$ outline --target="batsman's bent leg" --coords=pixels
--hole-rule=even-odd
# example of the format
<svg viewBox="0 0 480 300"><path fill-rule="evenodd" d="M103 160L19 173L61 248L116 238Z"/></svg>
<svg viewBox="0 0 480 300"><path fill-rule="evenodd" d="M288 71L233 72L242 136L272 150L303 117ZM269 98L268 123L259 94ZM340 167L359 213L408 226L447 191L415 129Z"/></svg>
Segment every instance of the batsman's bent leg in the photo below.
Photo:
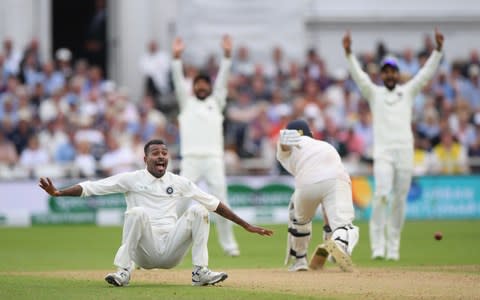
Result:
<svg viewBox="0 0 480 300"><path fill-rule="evenodd" d="M297 192L295 192L289 205L289 219L287 243L287 253L285 262L287 265L292 257L294 260L293 264L289 267L289 271L308 271L307 253L308 247L311 237L311 230L312 226L311 221L308 220L304 223L299 222L296 216L294 200Z"/></svg>

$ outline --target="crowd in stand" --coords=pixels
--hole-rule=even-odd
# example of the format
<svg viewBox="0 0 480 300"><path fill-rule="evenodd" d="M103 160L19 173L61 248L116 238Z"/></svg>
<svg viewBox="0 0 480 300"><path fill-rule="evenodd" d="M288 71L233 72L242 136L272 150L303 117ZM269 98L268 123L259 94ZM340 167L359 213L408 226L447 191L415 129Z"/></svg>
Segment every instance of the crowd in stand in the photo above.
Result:
<svg viewBox="0 0 480 300"><path fill-rule="evenodd" d="M53 61L40 61L38 41L32 40L23 52L17 50L12 40L5 39L0 54L0 178L23 178L43 176L61 177L72 176L92 177L109 175L142 167L143 143L154 137L161 137L168 143L173 161L178 158L178 143L177 108L170 77L170 54L159 49L155 42L149 43L147 51L139 62L139 67L145 77L145 95L140 99L135 99L124 89L105 77L101 68L81 59L73 61L71 52L64 48L57 50ZM309 50L303 62L287 60L281 48L275 47L272 51L271 60L261 63L252 58L247 47L239 45L235 52L229 84L228 104L225 113L225 144L228 173L277 174L282 172L275 161L275 144L279 130L292 119L303 118L309 122L315 136L335 146L353 173L368 171L371 163L372 147L372 133L371 116L368 103L362 99L346 69L332 70L314 49ZM417 174L461 174L479 170L474 158L480 157L480 60L478 50L472 50L468 58L445 60L436 75L415 100L414 107L415 164ZM427 37L421 50L408 49L395 53L400 62L400 70L405 80L414 75L425 62L433 48L431 40ZM365 69L374 81L379 82L379 62L390 50L380 43L373 52L358 54ZM186 78L191 80L199 72L208 73L214 80L218 67L218 58L212 55L203 66L185 65Z"/></svg>

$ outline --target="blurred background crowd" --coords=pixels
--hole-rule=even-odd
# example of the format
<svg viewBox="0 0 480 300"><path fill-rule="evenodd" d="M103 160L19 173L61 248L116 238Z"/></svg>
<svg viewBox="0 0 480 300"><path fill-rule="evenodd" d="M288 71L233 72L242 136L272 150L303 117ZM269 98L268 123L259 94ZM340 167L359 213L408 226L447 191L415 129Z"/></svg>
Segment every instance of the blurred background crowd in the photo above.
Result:
<svg viewBox="0 0 480 300"><path fill-rule="evenodd" d="M6 38L0 51L0 179L11 179L43 176L60 177L93 177L110 175L143 167L143 144L151 138L162 138L168 143L171 156L171 170L177 171L179 156L178 108L173 92L170 70L170 53L161 50L155 41L150 42L138 64L144 77L144 97L134 100L126 88L120 87L104 76L104 69L77 56L66 48L57 49L53 61L41 61L39 53L39 41L33 39L25 49L17 49L12 40ZM301 118L308 120L316 138L330 142L339 152L352 174L369 174L371 170L373 135L370 109L350 77L345 65L345 69L331 69L314 48L308 50L303 61L291 61L286 58L281 47L271 49L271 59L260 61L251 56L246 46L236 44L228 90L228 102L225 112L225 157L228 174L282 174L275 158L275 147L279 130L292 119ZM456 58L449 63L444 61L433 79L415 99L413 130L415 138L415 174L463 174L480 171L480 60L478 50L472 50L469 56ZM433 50L433 41L427 36L419 49L392 49L380 42L370 52L356 53L372 80L379 83L379 62L386 54L393 53L398 57L403 80L407 80L416 74ZM205 72L215 79L220 57L211 55L201 66L185 62L185 76L190 81L199 72ZM337 48L341 51L340 40Z"/></svg>

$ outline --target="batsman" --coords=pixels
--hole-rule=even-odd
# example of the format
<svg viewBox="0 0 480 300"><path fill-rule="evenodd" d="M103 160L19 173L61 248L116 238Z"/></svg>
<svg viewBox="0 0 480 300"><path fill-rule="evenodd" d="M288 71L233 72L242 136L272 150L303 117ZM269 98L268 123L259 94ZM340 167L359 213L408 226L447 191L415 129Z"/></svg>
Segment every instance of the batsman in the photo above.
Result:
<svg viewBox="0 0 480 300"><path fill-rule="evenodd" d="M440 63L444 38L441 32L435 31L436 48L420 71L408 82L401 84L398 64L395 58L386 56L381 65L381 77L384 86L377 86L361 68L356 58L351 51L351 36L348 31L343 38L343 44L351 75L360 90L362 95L369 103L373 117L374 149L373 148L375 188L375 193L372 204L372 212L369 226L372 255L372 259L385 259L397 261L400 257L400 237L405 218L406 198L410 187L413 169L413 135L411 129L413 102L415 97L433 76Z"/></svg>
<svg viewBox="0 0 480 300"><path fill-rule="evenodd" d="M284 168L295 177L295 189L289 205L289 214L286 265L293 258L289 271L308 271L307 254L308 246L311 238L312 220L318 207L322 205L324 216L325 226L324 243L318 246L313 255L310 265L311 270L322 268L329 254L343 271L353 271L351 256L353 250L359 239L359 229L352 224L354 213L350 178L343 165L340 156L334 147L326 142L313 139L312 134L306 122L302 120L296 120L289 123L286 128L280 132L280 137L277 147L277 158Z"/></svg>

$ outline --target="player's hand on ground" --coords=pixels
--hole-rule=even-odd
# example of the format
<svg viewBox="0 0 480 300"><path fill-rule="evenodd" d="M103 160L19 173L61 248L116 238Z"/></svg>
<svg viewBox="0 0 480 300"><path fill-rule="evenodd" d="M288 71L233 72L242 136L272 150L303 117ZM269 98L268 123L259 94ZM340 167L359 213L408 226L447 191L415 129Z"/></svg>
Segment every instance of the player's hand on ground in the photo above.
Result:
<svg viewBox="0 0 480 300"><path fill-rule="evenodd" d="M352 43L350 30L347 30L343 38L342 42L344 50L347 55L351 53L351 43Z"/></svg>
<svg viewBox="0 0 480 300"><path fill-rule="evenodd" d="M263 236L269 236L273 235L273 231L271 230L256 226L249 224L244 228L249 232L254 233L255 233L259 234Z"/></svg>
<svg viewBox="0 0 480 300"><path fill-rule="evenodd" d="M53 184L49 177L45 178L40 178L39 185L40 187L46 191L49 195L54 196L59 196L60 194L60 193Z"/></svg>
<svg viewBox="0 0 480 300"><path fill-rule="evenodd" d="M224 35L222 39L222 48L224 52L224 56L229 58L230 56L231 58L231 54L233 46L232 40L231 36L227 35Z"/></svg>
<svg viewBox="0 0 480 300"><path fill-rule="evenodd" d="M437 50L440 51L442 50L444 39L444 35L437 29L439 28L435 28L435 39L437 47Z"/></svg>
<svg viewBox="0 0 480 300"><path fill-rule="evenodd" d="M179 59L182 54L184 50L185 46L183 41L180 37L176 37L173 42L172 47L172 51L174 58Z"/></svg>

